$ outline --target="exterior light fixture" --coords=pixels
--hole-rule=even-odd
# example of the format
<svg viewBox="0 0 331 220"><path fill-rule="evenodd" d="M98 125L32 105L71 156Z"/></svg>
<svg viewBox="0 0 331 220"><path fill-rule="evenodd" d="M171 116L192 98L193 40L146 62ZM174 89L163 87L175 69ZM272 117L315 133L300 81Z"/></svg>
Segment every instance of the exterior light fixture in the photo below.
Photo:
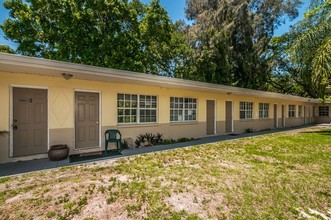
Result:
<svg viewBox="0 0 331 220"><path fill-rule="evenodd" d="M62 77L67 80L71 79L73 76L73 74L67 73L62 73Z"/></svg>

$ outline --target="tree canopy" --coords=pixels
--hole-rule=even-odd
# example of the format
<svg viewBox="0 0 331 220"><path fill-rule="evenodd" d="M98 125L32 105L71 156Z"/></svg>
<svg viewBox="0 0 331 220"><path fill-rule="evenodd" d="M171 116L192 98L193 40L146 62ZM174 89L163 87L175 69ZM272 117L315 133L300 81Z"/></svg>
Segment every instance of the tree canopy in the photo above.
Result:
<svg viewBox="0 0 331 220"><path fill-rule="evenodd" d="M10 53L14 54L16 52L12 49L7 45L0 45L0 52Z"/></svg>
<svg viewBox="0 0 331 220"><path fill-rule="evenodd" d="M278 91L285 88L286 92L307 96L324 99L327 87L329 86L329 79L331 75L331 0L316 0L311 1L309 12L305 13L304 19L293 26L289 32L280 37L273 39L273 51L272 56L274 63L273 80L274 88ZM282 80L285 76L289 80Z"/></svg>
<svg viewBox="0 0 331 220"><path fill-rule="evenodd" d="M148 5L144 5L138 0L108 0L104 1L92 0L50 0L46 1L34 0L6 0L3 5L10 11L10 17L1 26L6 36L18 44L17 53L30 56L34 56L52 59L114 68L155 74L160 73L170 74L176 70L177 57L180 57L185 43L177 34L178 25L172 23L165 9L160 5L159 0L154 0Z"/></svg>
<svg viewBox="0 0 331 220"><path fill-rule="evenodd" d="M189 32L192 46L195 52L195 72L193 75L198 77L198 80L215 82L249 88L260 89L266 89L266 83L271 71L267 54L268 45L273 36L275 29L285 21L286 16L291 19L296 17L298 13L296 8L301 2L297 0L290 1L286 0L216 0L187 0L186 15L195 22Z"/></svg>

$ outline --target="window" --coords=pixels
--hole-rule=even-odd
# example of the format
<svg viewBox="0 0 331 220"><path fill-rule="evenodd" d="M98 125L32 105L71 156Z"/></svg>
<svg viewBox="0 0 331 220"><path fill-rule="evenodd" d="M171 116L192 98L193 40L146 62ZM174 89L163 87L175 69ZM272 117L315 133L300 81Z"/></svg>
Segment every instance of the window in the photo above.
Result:
<svg viewBox="0 0 331 220"><path fill-rule="evenodd" d="M319 106L319 116L329 116L329 106Z"/></svg>
<svg viewBox="0 0 331 220"><path fill-rule="evenodd" d="M295 105L289 105L289 113L288 111L289 115L289 118L291 118L295 117Z"/></svg>
<svg viewBox="0 0 331 220"><path fill-rule="evenodd" d="M259 103L259 118L268 118L269 116L269 103Z"/></svg>
<svg viewBox="0 0 331 220"><path fill-rule="evenodd" d="M157 121L157 116L156 118L157 110L157 97L155 96L142 95L126 94L118 94L117 97L118 119L118 123L152 123Z"/></svg>
<svg viewBox="0 0 331 220"><path fill-rule="evenodd" d="M197 99L193 98L170 97L170 121L173 122L190 121L194 121L196 120L197 106Z"/></svg>
<svg viewBox="0 0 331 220"><path fill-rule="evenodd" d="M252 119L253 113L253 102L240 102L240 119Z"/></svg>
<svg viewBox="0 0 331 220"><path fill-rule="evenodd" d="M152 96L140 95L139 98L139 115L140 123L145 123L156 122L157 104L157 98L156 96Z"/></svg>
<svg viewBox="0 0 331 220"><path fill-rule="evenodd" d="M300 104L298 107L298 117L302 117L302 106Z"/></svg>

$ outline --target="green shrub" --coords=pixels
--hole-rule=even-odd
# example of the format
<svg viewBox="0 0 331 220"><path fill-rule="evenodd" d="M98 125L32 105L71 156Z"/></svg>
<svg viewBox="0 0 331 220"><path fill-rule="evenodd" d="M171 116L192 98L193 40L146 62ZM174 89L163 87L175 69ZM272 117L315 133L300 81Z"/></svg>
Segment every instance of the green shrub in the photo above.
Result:
<svg viewBox="0 0 331 220"><path fill-rule="evenodd" d="M185 142L190 141L195 139L193 138L191 138L183 137L176 140L172 138L168 139L162 139L162 136L164 136L160 133L155 134L149 133L145 133L147 134L142 134L138 135L136 140L135 141L136 147L138 147L143 143L146 141L147 141L149 146L159 144L164 144L164 145L176 143L181 142Z"/></svg>
<svg viewBox="0 0 331 220"><path fill-rule="evenodd" d="M245 133L253 133L254 132L252 128L247 128L246 130L245 128Z"/></svg>
<svg viewBox="0 0 331 220"><path fill-rule="evenodd" d="M137 140L136 138L135 143L137 149L141 144L141 141L138 139Z"/></svg>
<svg viewBox="0 0 331 220"><path fill-rule="evenodd" d="M184 137L180 138L176 141L179 142L187 142L192 140L194 138L189 138Z"/></svg>
<svg viewBox="0 0 331 220"><path fill-rule="evenodd" d="M176 143L176 140L175 140L171 138L172 139L164 139L162 143L163 144L168 145L166 144L171 144Z"/></svg>
<svg viewBox="0 0 331 220"><path fill-rule="evenodd" d="M146 134L142 134L138 135L135 141L136 147L138 147L142 144L140 143L145 143L145 141L147 141L149 146L157 144L162 143L162 138L161 140L162 134L158 133L156 134L148 133L144 133Z"/></svg>
<svg viewBox="0 0 331 220"><path fill-rule="evenodd" d="M129 148L128 145L127 141L125 139L121 144L122 148L124 149L128 149Z"/></svg>

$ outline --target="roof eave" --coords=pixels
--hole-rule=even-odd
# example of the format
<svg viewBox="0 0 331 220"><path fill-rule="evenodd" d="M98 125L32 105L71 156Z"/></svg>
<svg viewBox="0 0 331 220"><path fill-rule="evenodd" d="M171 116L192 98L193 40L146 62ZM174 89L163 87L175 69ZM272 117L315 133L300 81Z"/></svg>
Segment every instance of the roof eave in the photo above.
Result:
<svg viewBox="0 0 331 220"><path fill-rule="evenodd" d="M186 89L195 90L218 93L222 93L230 95L238 95L258 97L281 99L309 102L316 102L316 100L297 96L255 90L235 87L209 83L173 78L148 74L112 69L110 68L98 67L82 64L71 63L24 56L2 53L0 53L0 64L4 67L6 66L8 71L33 74L56 76L60 77L63 72L71 73L76 78L89 80L102 81L109 78L109 81L114 82L134 84L172 88Z"/></svg>

